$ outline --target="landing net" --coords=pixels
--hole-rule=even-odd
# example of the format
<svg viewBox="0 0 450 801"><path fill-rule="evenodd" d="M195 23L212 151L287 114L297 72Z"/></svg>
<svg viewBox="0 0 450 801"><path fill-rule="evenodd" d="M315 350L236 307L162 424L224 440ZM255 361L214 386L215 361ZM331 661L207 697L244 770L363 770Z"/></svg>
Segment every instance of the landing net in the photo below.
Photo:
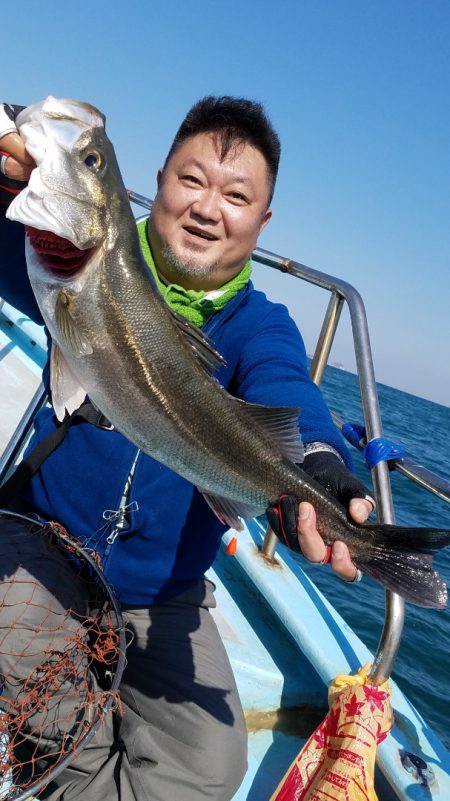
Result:
<svg viewBox="0 0 450 801"><path fill-rule="evenodd" d="M77 756L95 734L108 712L119 705L118 687L125 663L125 638L120 610L99 566L59 524L37 522L33 519L0 510L0 688L0 800L23 801L41 790Z"/></svg>

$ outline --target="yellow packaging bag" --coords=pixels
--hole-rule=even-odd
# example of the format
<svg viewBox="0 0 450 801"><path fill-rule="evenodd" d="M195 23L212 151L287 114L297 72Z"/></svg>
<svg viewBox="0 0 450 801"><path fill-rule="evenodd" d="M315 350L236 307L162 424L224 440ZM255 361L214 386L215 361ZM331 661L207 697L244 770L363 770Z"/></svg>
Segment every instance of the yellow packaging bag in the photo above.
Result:
<svg viewBox="0 0 450 801"><path fill-rule="evenodd" d="M269 801L357 801L378 801L374 786L374 770L377 745L387 737L392 726L393 716L390 701L391 690L387 681L378 687L371 684L367 677L371 665L366 665L354 676L338 676L330 686L328 695L330 710L325 719L311 736L290 767Z"/></svg>

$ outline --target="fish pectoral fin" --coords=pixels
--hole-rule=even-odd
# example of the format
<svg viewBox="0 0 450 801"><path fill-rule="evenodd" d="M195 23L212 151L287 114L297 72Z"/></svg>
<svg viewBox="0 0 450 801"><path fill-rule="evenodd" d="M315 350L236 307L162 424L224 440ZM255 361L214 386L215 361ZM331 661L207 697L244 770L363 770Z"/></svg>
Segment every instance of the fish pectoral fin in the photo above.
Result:
<svg viewBox="0 0 450 801"><path fill-rule="evenodd" d="M448 595L447 586L432 567L432 557L437 550L450 544L450 531L426 528L409 528L392 525L374 524L363 524L371 534L371 543L351 553L354 564L367 574L408 601L422 607L442 609L446 607Z"/></svg>
<svg viewBox="0 0 450 801"><path fill-rule="evenodd" d="M172 318L187 344L197 359L210 375L218 369L226 364L225 360L217 350L211 340L201 329L170 308Z"/></svg>
<svg viewBox="0 0 450 801"><path fill-rule="evenodd" d="M264 405L249 403L240 399L236 399L241 409L252 418L273 442L284 457L296 463L302 463L304 459L304 447L299 428L299 421L300 409L295 407L269 407Z"/></svg>
<svg viewBox="0 0 450 801"><path fill-rule="evenodd" d="M66 412L70 415L74 411L83 403L87 393L81 386L78 380L72 372L57 343L53 342L51 347L50 366L50 378L51 396L52 404L57 418L60 422L64 419Z"/></svg>
<svg viewBox="0 0 450 801"><path fill-rule="evenodd" d="M91 354L93 350L91 345L84 335L80 332L72 316L70 309L71 299L65 290L61 290L58 294L55 309L55 317L57 326L62 340L69 351L77 358Z"/></svg>
<svg viewBox="0 0 450 801"><path fill-rule="evenodd" d="M198 487L199 492L201 492L207 503L221 522L238 531L243 529L242 521L240 519L250 519L261 512L260 508L253 507L247 504L212 494Z"/></svg>

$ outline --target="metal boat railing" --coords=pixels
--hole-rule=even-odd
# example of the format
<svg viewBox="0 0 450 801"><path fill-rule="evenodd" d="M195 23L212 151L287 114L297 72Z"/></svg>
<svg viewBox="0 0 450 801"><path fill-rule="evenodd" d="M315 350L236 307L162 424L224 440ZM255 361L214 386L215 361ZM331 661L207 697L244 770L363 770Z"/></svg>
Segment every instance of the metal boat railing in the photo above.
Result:
<svg viewBox="0 0 450 801"><path fill-rule="evenodd" d="M330 298L310 368L311 377L317 385L321 383L328 361L344 302L348 305L350 315L362 406L367 442L383 436L379 405L366 314L361 296L349 283L258 247L251 256L255 262L274 268L329 291ZM404 622L404 600L396 594L386 590L385 622L371 672L372 680L378 684L389 677L399 648ZM45 391L41 384L36 392L0 461L0 486L12 469L30 432L34 415L46 400ZM403 457L390 462L390 466L450 503L450 484L407 457ZM382 523L394 524L395 520L388 463L381 461L371 470L378 517ZM150 211L152 203L150 199L129 190L130 201ZM263 548L266 555L273 555L277 538L268 528ZM335 422L340 428L343 421L333 413ZM360 448L366 443L360 442Z"/></svg>

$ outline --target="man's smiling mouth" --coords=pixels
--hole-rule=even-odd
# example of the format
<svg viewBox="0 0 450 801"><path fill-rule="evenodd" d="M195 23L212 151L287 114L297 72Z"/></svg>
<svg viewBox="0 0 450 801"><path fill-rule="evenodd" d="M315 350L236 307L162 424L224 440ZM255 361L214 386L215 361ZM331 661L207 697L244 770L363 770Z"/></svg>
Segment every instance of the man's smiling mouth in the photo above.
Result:
<svg viewBox="0 0 450 801"><path fill-rule="evenodd" d="M189 226L183 226L183 230L192 235L198 237L207 241L218 241L218 237L211 233L204 231L200 228Z"/></svg>

